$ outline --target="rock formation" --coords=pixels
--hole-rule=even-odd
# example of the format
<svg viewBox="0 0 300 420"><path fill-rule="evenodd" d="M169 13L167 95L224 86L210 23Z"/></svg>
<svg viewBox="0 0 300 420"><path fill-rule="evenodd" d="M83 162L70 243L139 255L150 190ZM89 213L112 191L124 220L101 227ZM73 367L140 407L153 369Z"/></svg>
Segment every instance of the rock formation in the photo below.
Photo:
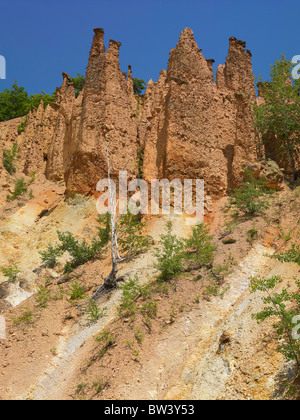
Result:
<svg viewBox="0 0 300 420"><path fill-rule="evenodd" d="M111 40L105 52L103 29L96 28L86 74L86 81L83 90L76 99L74 86L67 74L63 72L63 86L57 90L56 101L45 109L42 103L38 110L31 111L28 117L25 132L19 139L24 170L29 175L33 170L44 173L49 180L58 180L64 177L68 193L79 192L85 194L94 194L99 180L107 176L106 154L108 141L114 178L120 170L127 170L131 179L137 175L137 156L141 146L144 151L143 167L144 176L147 181L158 178L205 179L207 194L215 198L223 196L229 189L237 185L242 178L242 168L257 163L257 152L253 123L252 104L256 99L250 52L246 50L246 44L231 37L227 62L217 68L215 82L213 70L214 60L204 58L196 43L191 29L184 29L176 47L171 52L167 71L163 70L157 82L149 81L144 97L138 101L134 94L131 66L127 75L121 72L119 61L119 49L121 44Z"/></svg>
<svg viewBox="0 0 300 420"><path fill-rule="evenodd" d="M217 80L214 84L212 66L213 60L205 60L195 41L191 29L185 29L181 35L177 47L171 51L167 73L163 73L156 84L150 83L145 96L145 106L140 126L144 127L142 136L145 146L144 173L147 180L154 178L186 178L191 179L204 178L206 182L207 192L216 197L224 195L228 188L235 186L241 179L242 167L256 161L256 150L252 116L251 102L255 100L255 92L250 53L245 51L245 44L231 37L228 59L225 66L219 66L217 73Z"/></svg>

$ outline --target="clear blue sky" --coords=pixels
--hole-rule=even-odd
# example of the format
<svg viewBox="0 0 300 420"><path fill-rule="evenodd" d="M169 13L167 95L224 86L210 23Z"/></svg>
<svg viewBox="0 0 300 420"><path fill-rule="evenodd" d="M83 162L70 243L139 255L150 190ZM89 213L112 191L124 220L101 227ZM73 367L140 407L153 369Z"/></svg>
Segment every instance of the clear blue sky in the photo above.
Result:
<svg viewBox="0 0 300 420"><path fill-rule="evenodd" d="M300 54L300 0L292 0L139 0L1 0L0 9L0 54L7 58L7 81L0 80L0 90L11 86L15 79L31 93L43 90L50 93L62 82L61 72L65 71L72 75L78 73L85 73L94 27L101 27L105 28L106 46L110 38L122 42L120 57L122 71L127 71L128 64L132 65L135 77L141 78L147 81L151 78L156 81L162 68L166 68L170 49L176 46L181 31L187 26L194 30L196 40L206 58L215 58L216 65L224 63L228 50L228 40L231 35L247 42L247 47L253 52L254 75L268 77L269 66L284 52L289 59Z"/></svg>

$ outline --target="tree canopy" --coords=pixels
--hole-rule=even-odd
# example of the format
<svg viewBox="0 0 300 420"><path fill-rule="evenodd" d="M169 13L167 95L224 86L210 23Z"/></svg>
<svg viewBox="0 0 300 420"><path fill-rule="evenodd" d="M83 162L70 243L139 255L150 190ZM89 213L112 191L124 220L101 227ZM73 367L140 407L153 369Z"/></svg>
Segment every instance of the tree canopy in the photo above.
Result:
<svg viewBox="0 0 300 420"><path fill-rule="evenodd" d="M258 131L264 140L265 135L272 136L277 143L278 148L290 162L294 174L294 178L297 179L295 156L300 145L300 80L292 81L291 77L292 65L291 61L288 61L283 54L280 60L276 61L270 72L271 80L267 82L260 83L261 95L264 99L264 103L259 106L255 106L255 124Z"/></svg>
<svg viewBox="0 0 300 420"><path fill-rule="evenodd" d="M27 114L32 107L38 108L42 99L46 108L47 105L55 100L56 93L49 95L43 91L39 93L29 96L24 87L18 86L17 81L12 85L12 89L4 89L0 94L0 122L20 117L27 115Z"/></svg>

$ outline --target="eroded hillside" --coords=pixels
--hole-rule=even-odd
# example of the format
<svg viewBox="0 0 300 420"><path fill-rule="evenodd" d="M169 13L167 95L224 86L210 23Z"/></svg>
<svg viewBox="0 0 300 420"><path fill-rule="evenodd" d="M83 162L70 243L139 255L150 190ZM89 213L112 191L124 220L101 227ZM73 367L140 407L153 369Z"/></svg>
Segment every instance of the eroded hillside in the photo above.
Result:
<svg viewBox="0 0 300 420"><path fill-rule="evenodd" d="M163 70L157 83L150 81L143 97L134 94L131 66L127 75L121 72L119 61L120 43L111 40L107 52L104 45L104 30L95 30L84 87L78 98L69 76L63 72L63 85L57 91L55 103L29 111L24 131L18 128L23 118L0 123L0 149L15 151L12 171L0 158L0 267L17 269L10 277L0 273L0 314L6 320L6 339L0 339L0 399L20 400L81 399L211 399L286 399L287 384L292 384L296 376L295 363L286 361L277 351L272 319L259 325L251 316L263 309L262 294L250 294L251 278L281 276L283 281L277 289L288 288L295 290L300 265L272 259L272 255L290 250L293 244L299 245L299 213L300 195L298 183L289 184L291 169L288 162L280 162L282 168L265 156L266 150L259 149L253 123L253 103L263 101L256 98L251 56L244 42L231 37L226 64L218 67L215 81L212 67L214 60L204 58L189 28L183 31L176 47L171 51L167 71ZM42 261L40 252L57 245L59 232L69 232L81 244L90 245L97 236L98 228L96 204L96 183L107 176L107 143L111 160L112 178L117 179L120 170L128 170L128 181L140 175L150 184L153 179L205 179L205 222L212 237L213 258L191 268L185 260L200 252L193 246L184 248L184 263L174 275L163 282L156 263L163 246L161 235L166 234L169 220L176 238L190 238L194 228L187 226L185 215L142 216L141 234L150 236L149 245L118 265L118 288L106 291L96 302L92 298L111 270L111 257L108 245L70 270L70 243L51 265ZM245 167L250 169L254 184L258 178L264 182L263 196L270 205L249 214L230 213L227 206L231 203L229 193L245 181ZM296 382L293 397L298 398ZM260 198L252 191L254 201Z"/></svg>

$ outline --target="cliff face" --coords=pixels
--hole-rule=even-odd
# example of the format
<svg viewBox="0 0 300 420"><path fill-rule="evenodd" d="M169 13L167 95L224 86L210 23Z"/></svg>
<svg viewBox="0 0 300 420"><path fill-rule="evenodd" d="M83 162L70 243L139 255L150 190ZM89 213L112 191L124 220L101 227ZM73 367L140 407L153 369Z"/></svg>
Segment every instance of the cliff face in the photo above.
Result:
<svg viewBox="0 0 300 420"><path fill-rule="evenodd" d="M98 180L107 177L107 141L109 146L113 176L117 177L120 170L127 169L130 179L137 175L137 157L140 146L144 148L144 176L147 181L158 178L205 179L207 193L214 197L221 197L241 180L242 167L253 164L257 159L253 125L251 103L256 99L250 52L245 50L245 43L231 37L227 63L218 67L215 83L213 73L213 60L206 60L195 42L192 30L186 29L182 32L178 45L171 52L167 71L162 71L157 83L150 81L141 105L137 103L133 88L133 82L130 66L127 78L121 71L119 61L119 49L121 44L111 40L107 52L105 50L103 29L96 28L88 64L84 89L76 99L73 84L67 74L63 73L63 86L57 90L56 102L44 109L43 105L29 114L25 131L21 138L21 150L25 174L34 170L44 173L49 180L65 179L67 191L94 194Z"/></svg>
<svg viewBox="0 0 300 420"><path fill-rule="evenodd" d="M205 60L195 41L191 29L185 29L182 33L177 47L171 51L167 74L163 73L157 84L150 83L146 92L145 105L141 123L148 128L143 130L145 148L144 171L146 179L166 177L171 179L178 178L205 178L208 193L214 196L221 196L241 180L242 167L257 161L252 116L251 102L255 100L255 91L250 54L241 42L231 38L228 58L225 66L218 67L216 84L213 79L212 64L213 60Z"/></svg>

